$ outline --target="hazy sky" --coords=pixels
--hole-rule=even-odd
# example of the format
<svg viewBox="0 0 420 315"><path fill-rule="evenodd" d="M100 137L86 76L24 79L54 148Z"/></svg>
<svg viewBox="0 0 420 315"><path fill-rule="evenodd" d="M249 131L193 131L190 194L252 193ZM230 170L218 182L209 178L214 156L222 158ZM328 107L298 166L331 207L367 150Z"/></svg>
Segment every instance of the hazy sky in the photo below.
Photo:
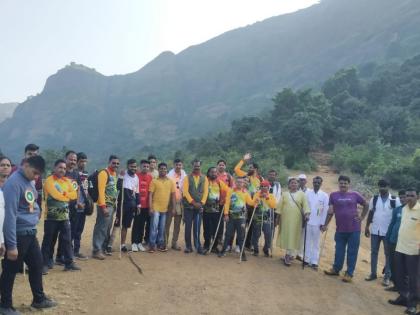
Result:
<svg viewBox="0 0 420 315"><path fill-rule="evenodd" d="M28 96L41 92L47 77L72 61L94 68L105 75L122 74L136 71L163 51L168 50L178 53L189 46L203 42L228 30L254 23L269 17L297 10L319 2L316 0L166 0L0 0L0 102L23 101Z"/></svg>

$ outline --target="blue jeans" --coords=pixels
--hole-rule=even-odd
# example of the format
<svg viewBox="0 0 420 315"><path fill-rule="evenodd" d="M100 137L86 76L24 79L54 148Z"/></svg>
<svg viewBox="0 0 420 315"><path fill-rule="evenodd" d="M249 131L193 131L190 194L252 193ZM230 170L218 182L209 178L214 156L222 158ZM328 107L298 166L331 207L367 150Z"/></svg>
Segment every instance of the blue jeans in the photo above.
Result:
<svg viewBox="0 0 420 315"><path fill-rule="evenodd" d="M350 276L353 276L357 260L358 253L360 242L360 231L356 232L336 232L334 239L336 243L336 247L334 263L333 268L336 272L340 272L342 269L344 264L344 260L347 250L347 269L346 273Z"/></svg>
<svg viewBox="0 0 420 315"><path fill-rule="evenodd" d="M386 279L390 279L391 275L390 265L389 252L389 245L387 241L385 240L385 236L382 236L371 234L371 275L376 277L377 273L378 254L379 250L381 241L382 241L384 246L385 262L385 271L384 278Z"/></svg>
<svg viewBox="0 0 420 315"><path fill-rule="evenodd" d="M154 211L150 219L151 220L150 239L149 241L150 247L155 247L156 245L160 246L164 246L165 244L165 231L166 217L167 213L165 212Z"/></svg>

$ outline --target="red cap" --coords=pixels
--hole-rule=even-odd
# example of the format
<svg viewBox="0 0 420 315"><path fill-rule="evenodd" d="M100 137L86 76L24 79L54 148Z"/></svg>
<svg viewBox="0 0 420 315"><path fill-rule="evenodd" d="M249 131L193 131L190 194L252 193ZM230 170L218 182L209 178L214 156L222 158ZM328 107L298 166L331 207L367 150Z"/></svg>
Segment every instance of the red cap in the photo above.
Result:
<svg viewBox="0 0 420 315"><path fill-rule="evenodd" d="M270 185L269 181L265 180L263 180L260 185L262 187L270 187Z"/></svg>

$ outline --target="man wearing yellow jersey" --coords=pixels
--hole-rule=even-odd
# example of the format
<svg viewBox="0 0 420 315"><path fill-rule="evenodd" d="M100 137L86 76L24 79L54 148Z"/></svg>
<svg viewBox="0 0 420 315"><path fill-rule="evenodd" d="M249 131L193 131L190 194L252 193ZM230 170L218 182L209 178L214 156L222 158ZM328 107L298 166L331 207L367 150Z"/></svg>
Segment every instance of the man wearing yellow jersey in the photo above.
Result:
<svg viewBox="0 0 420 315"><path fill-rule="evenodd" d="M252 197L259 189L262 178L259 174L259 168L256 162L249 163L252 157L250 153L246 153L243 158L243 159L238 162L234 169L236 175L240 177L244 177L246 176L248 183L247 189L251 196ZM245 248L251 251L251 243L253 228L253 222L249 223L253 208L248 207L247 220L246 219L247 224L251 224L250 229L247 235L247 239L245 241ZM245 163L249 164L247 172L243 171L242 168Z"/></svg>
<svg viewBox="0 0 420 315"><path fill-rule="evenodd" d="M223 225L224 224L219 224L219 222L220 216L222 210L220 207L221 201L221 197L224 192L225 196L229 190L229 188L223 181L218 179L218 176L216 167L210 167L207 172L207 177L209 184L209 191L208 195L207 200L204 206L203 218L204 240L205 238L204 247L204 253L209 251L212 239L215 240L213 246L212 251L217 252L217 247L223 236ZM219 229L216 236L216 230L218 225L219 225Z"/></svg>
<svg viewBox="0 0 420 315"><path fill-rule="evenodd" d="M116 200L118 195L117 184L117 173L120 163L119 158L112 154L109 158L109 163L107 168L102 170L98 173L98 191L97 212L97 216L92 239L93 244L92 257L99 260L105 260L104 251L107 255L111 255L111 248L108 247L113 214L115 211Z"/></svg>
<svg viewBox="0 0 420 315"><path fill-rule="evenodd" d="M54 236L60 232L65 266L64 271L75 271L80 269L73 261L73 253L71 241L71 234L69 218L69 202L77 199L77 185L65 176L66 172L66 161L60 159L55 162L53 174L46 179L44 185L44 191L46 203L46 216L44 224L44 236L42 244L43 264L43 274L48 274L48 264L51 254L51 249Z"/></svg>
<svg viewBox="0 0 420 315"><path fill-rule="evenodd" d="M259 203L258 196L253 200L249 193L248 193L244 187L245 181L246 180L242 177L237 178L235 188L231 189L227 194L226 198L226 202L224 208L224 218L225 222L227 222L225 238L223 249L221 253L219 253L219 257L225 256L225 252L227 247L235 232L236 232L239 247L242 248L244 240L245 235L245 231L246 215L247 212L246 205L253 206L256 202ZM246 261L247 259L244 251L242 256L242 260Z"/></svg>
<svg viewBox="0 0 420 315"><path fill-rule="evenodd" d="M193 169L192 173L185 177L183 185L183 199L184 211L185 233L185 243L186 247L184 251L187 254L192 252L191 232L193 229L194 237L194 246L198 254L204 254L201 246L200 237L200 231L203 209L208 197L208 180L206 176L201 173L201 161L197 160L193 160Z"/></svg>
<svg viewBox="0 0 420 315"><path fill-rule="evenodd" d="M262 181L260 186L261 190L254 195L254 200L260 200L255 210L253 221L254 222L253 227L252 241L253 251L253 256L258 256L259 252L258 242L261 235L261 231L263 232L265 241L263 249L264 255L269 258L269 249L271 248L272 236L272 231L274 227L274 209L276 206L276 199L273 194L269 193L270 182L266 181Z"/></svg>

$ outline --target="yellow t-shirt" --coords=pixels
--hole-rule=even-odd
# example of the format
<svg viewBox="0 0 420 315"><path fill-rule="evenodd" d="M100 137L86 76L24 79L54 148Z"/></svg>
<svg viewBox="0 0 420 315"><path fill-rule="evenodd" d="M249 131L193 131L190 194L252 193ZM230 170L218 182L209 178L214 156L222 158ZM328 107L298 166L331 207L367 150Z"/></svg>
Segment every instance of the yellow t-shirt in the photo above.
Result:
<svg viewBox="0 0 420 315"><path fill-rule="evenodd" d="M406 204L402 210L401 224L398 235L398 239L396 249L396 251L407 255L420 255L420 204L418 201L415 206L410 209Z"/></svg>
<svg viewBox="0 0 420 315"><path fill-rule="evenodd" d="M176 191L174 182L167 177L163 178L158 177L158 178L152 180L148 191L153 193L152 200L152 210L162 212L167 212L170 200L171 194Z"/></svg>

